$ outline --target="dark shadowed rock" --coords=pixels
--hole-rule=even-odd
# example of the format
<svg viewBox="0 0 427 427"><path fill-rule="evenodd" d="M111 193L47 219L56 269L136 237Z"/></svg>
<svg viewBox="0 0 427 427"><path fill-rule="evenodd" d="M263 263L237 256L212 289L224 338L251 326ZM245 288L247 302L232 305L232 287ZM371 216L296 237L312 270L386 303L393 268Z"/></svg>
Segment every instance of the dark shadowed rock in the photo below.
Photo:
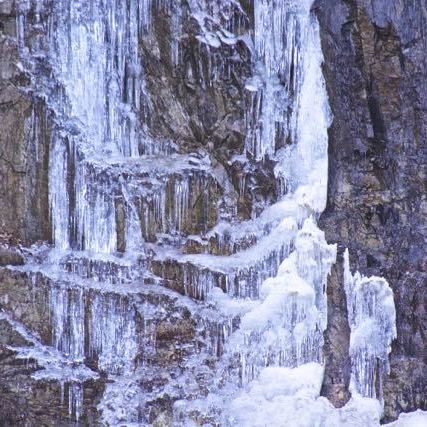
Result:
<svg viewBox="0 0 427 427"><path fill-rule="evenodd" d="M21 254L17 249L13 247L3 246L0 243L0 266L13 265L22 265L24 262L23 258Z"/></svg>
<svg viewBox="0 0 427 427"><path fill-rule="evenodd" d="M341 248L349 247L351 268L367 275L378 275L387 278L393 290L397 314L397 338L393 344L391 356L391 373L384 383L385 420L395 419L400 411L411 411L417 408L427 408L426 348L427 317L425 288L427 283L426 256L427 230L425 226L427 211L426 187L427 141L427 39L424 30L427 24L427 6L423 0L408 2L401 0L350 0L333 2L317 0L314 7L320 22L326 83L334 119L329 132L329 183L327 208L320 221L329 242L337 242ZM345 341L346 326L337 334L336 324L344 321L345 298L333 299L338 305L330 315L330 323L325 339L336 344L326 347L327 373L323 392L336 403L344 403L346 395L341 373L341 360L330 354L335 346ZM339 402L332 395L336 393L327 385L335 380L342 385ZM329 284L332 288L331 293L336 295L343 283L332 276Z"/></svg>
<svg viewBox="0 0 427 427"><path fill-rule="evenodd" d="M27 243L32 243L37 240L49 239L50 235L48 197L48 165L49 127L43 102L32 97L28 90L30 86L30 76L26 73L18 54L18 47L16 38L9 37L16 34L16 18L13 13L14 9L8 1L0 3L0 162L0 234L6 232Z"/></svg>

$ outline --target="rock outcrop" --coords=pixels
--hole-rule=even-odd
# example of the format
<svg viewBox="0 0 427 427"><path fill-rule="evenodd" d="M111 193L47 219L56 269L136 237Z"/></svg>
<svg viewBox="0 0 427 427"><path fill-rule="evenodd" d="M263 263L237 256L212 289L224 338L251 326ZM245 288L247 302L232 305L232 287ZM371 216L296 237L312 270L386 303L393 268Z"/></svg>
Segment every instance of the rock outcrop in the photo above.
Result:
<svg viewBox="0 0 427 427"><path fill-rule="evenodd" d="M324 71L330 104L334 118L329 131L329 182L327 208L321 217L321 227L325 230L328 242L337 242L341 252L348 246L352 268L365 274L381 276L387 279L393 289L397 315L397 338L393 344L390 358L391 372L384 384L385 420L395 419L399 412L427 407L427 379L426 350L427 314L426 309L427 257L426 252L427 230L425 226L427 211L427 143L427 38L425 32L427 21L427 7L425 1L351 0L332 2L325 0L317 0L313 7L319 19L324 57ZM346 307L339 270L329 278L330 295L329 326L326 336L327 347L324 392L337 406L349 399L346 391L349 375L348 354L335 351L348 341L349 328L346 324Z"/></svg>
<svg viewBox="0 0 427 427"><path fill-rule="evenodd" d="M50 236L48 197L49 130L49 126L43 101L34 97L31 90L31 77L25 69L19 56L16 21L16 3L8 0L0 2L0 120L1 127L0 138L0 236L5 233L28 244L38 240L48 240Z"/></svg>

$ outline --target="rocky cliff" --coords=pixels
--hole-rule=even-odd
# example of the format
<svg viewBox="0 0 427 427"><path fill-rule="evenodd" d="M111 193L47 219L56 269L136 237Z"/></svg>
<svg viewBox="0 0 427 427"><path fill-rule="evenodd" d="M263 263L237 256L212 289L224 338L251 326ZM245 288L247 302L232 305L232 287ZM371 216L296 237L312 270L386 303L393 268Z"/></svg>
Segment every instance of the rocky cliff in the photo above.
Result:
<svg viewBox="0 0 427 427"><path fill-rule="evenodd" d="M268 290L259 291L265 278L275 276L285 258L285 282L294 279L290 254L298 254L295 236L307 216L317 217L321 208L310 206L312 193L323 192L317 181L309 181L295 215L293 201L283 212L274 203L298 189L298 177L315 169L311 158L288 161L299 137L295 129L299 120L317 129L318 153L294 150L321 158L322 130L327 120L311 111L299 117L301 82L310 65L302 59L307 52L316 55L315 45L304 51L305 33L318 16L324 61L323 72L333 119L329 131L328 205L318 221L329 243L338 243L338 258L327 283L328 325L324 335L325 374L321 393L339 408L350 399L350 335L342 265L344 248L349 248L351 269L386 278L393 289L397 315L397 334L390 357L390 374L372 380L385 403L384 421L396 419L399 413L427 407L426 312L427 259L426 255L427 79L427 7L424 0L315 0L310 22L292 1L201 0L116 2L91 0L25 1L0 0L0 266L28 264L23 267L0 268L0 414L8 425L104 425L106 417L113 424L131 420L158 426L173 425L177 411L184 426L189 417L199 425L217 425L221 404L205 414L199 408L174 406L176 401L193 402L207 398L213 389L223 392L232 382L256 379L262 366L293 366L322 359L321 321L314 322L313 335L291 350L276 337L278 348L271 344L275 331L247 333L224 360L227 338L238 329L243 316ZM300 276L316 282L316 308L321 312L323 282L333 251L310 226L302 232ZM292 328L303 319L309 303L290 289L283 303ZM316 90L325 92L317 68L312 68L311 109L323 105ZM321 273L313 279L303 263L309 259ZM97 142L120 142L120 156L110 147L103 149ZM312 233L318 240L312 254L304 251ZM61 247L61 254L45 243L28 250L28 245L40 240ZM282 215L294 215L283 227ZM222 299L208 300L209 292Z"/></svg>
<svg viewBox="0 0 427 427"><path fill-rule="evenodd" d="M427 37L425 33L427 22L427 4L422 0L413 2L380 0L370 1L357 0L339 1L318 0L313 7L319 19L324 57L324 71L333 119L329 132L329 172L327 208L322 215L321 224L330 242L337 242L341 252L348 246L352 266L365 274L385 277L393 288L397 314L397 339L393 343L391 355L391 372L384 385L385 419L394 419L399 412L427 406L426 334L427 320L426 304L427 266L426 262L427 170ZM324 393L339 405L348 399L346 389L349 379L347 347L349 338L345 301L339 263L329 281L330 307L326 340L328 349Z"/></svg>
<svg viewBox="0 0 427 427"><path fill-rule="evenodd" d="M31 84L31 76L22 64L19 54L16 21L17 6L11 1L1 1L0 6L0 119L1 126L0 139L0 221L1 233L30 244L37 240L49 240L50 234L48 196L49 126L43 101L32 95ZM29 26L29 30L36 32Z"/></svg>

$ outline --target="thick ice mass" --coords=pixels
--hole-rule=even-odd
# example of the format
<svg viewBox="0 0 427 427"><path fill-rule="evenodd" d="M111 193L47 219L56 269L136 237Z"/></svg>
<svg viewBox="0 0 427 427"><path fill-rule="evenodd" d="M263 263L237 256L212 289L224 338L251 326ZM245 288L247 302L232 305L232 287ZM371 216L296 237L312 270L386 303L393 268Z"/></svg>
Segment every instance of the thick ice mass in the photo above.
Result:
<svg viewBox="0 0 427 427"><path fill-rule="evenodd" d="M352 362L352 374L350 387L352 394L359 394L364 397L382 399L382 377L389 373L388 355L391 351L391 343L396 336L396 315L393 297L393 292L385 278L375 277L364 277L357 271L353 276L350 271L349 249L344 252L344 284L347 300L349 323L351 331L350 340L350 355Z"/></svg>

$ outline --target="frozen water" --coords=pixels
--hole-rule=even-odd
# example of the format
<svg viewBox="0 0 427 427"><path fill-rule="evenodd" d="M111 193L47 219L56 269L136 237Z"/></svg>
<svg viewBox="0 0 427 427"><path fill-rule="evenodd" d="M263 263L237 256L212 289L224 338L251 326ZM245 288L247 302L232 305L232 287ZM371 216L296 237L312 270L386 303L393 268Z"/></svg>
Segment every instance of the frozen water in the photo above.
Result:
<svg viewBox="0 0 427 427"><path fill-rule="evenodd" d="M252 101L251 108L248 112L248 131L246 145L247 154L251 156L256 160L262 160L267 156L274 159L277 150L284 147L288 137L295 141L300 104L301 92L305 79L311 77L307 70L310 62L317 61L316 52L311 48L310 39L317 44L319 40L311 34L316 28L312 21L309 11L312 2L308 0L296 2L292 0L277 1L258 0L254 2L254 44L255 48L254 69L254 75L247 83L246 87L252 94ZM324 100L319 97L317 100L320 104ZM314 58L310 54L315 54Z"/></svg>
<svg viewBox="0 0 427 427"><path fill-rule="evenodd" d="M223 426L281 426L378 426L381 413L381 378L387 373L390 345L396 333L393 294L385 279L351 274L347 252L345 259L345 286L351 331L352 400L339 410L319 395L323 377L323 334L327 321L326 281L336 256L336 246L328 244L315 222L326 205L327 177L327 129L331 119L321 67L322 61L318 23L310 11L312 0L254 0L254 33L250 40L249 19L237 0L189 0L185 9L170 0L57 0L48 18L50 62L55 89L43 80L37 84L55 115L52 133L49 172L49 195L54 246L43 266L26 266L36 280L48 280L52 334L50 352L61 359L59 364L44 356L45 348L20 349L20 355L36 354L46 364L45 377L68 378L70 415L77 420L82 413L83 381L92 371L86 372L83 363L89 361L110 379L99 407L106 425L140 424L147 395L137 378L147 374L149 356L156 353L154 321L167 310L155 304L135 302L144 292L152 296L154 289L144 290L144 279L167 284L195 300L206 300L187 307L198 319L198 327L208 343L206 352L216 357L218 380L213 380L207 397L175 403L176 425L191 426L194 413L212 415ZM179 48L187 12L197 26L200 56L208 59L201 87L206 88L222 77L230 78L233 70L233 49L242 41L252 54L252 76L244 83L250 103L247 113L247 132L244 151L233 159L244 164L272 160L280 200L249 220L238 223L234 206L248 184L243 174L236 190L227 180L226 172L203 152L177 155L174 144L152 138L145 127L150 98L144 81L144 58L138 42L152 31L153 10L163 8L171 27L171 61L177 67L183 59ZM33 4L36 22L41 20L42 2L22 2L17 15L18 41L24 56L43 45L27 46L26 20ZM203 253L183 252L181 247L189 233ZM227 193L233 207L219 207L216 198L220 186ZM424 414L403 416L394 426L423 419ZM193 357L184 363L200 364L196 342ZM161 290L173 300L183 298L166 289ZM38 124L34 116L31 123L36 132ZM230 57L218 53L225 47Z"/></svg>
<svg viewBox="0 0 427 427"><path fill-rule="evenodd" d="M266 366L279 366L292 367L311 362L321 362L322 358L323 331L326 327L326 280L336 256L336 247L327 244L322 233L311 219L307 219L295 239L295 249L281 265L276 276L265 281L260 290L260 304L241 318L241 329L243 336L243 342L238 343L242 366L242 383L244 384L258 377L258 373Z"/></svg>
<svg viewBox="0 0 427 427"><path fill-rule="evenodd" d="M351 331L350 340L350 355L352 362L352 374L350 387L352 394L359 394L364 397L372 397L382 400L382 377L389 373L388 355L391 351L391 343L396 337L396 315L393 297L393 292L384 278L378 277L364 277L358 271L352 276L350 269L349 253L347 248L344 254L344 285L346 293L349 321Z"/></svg>

